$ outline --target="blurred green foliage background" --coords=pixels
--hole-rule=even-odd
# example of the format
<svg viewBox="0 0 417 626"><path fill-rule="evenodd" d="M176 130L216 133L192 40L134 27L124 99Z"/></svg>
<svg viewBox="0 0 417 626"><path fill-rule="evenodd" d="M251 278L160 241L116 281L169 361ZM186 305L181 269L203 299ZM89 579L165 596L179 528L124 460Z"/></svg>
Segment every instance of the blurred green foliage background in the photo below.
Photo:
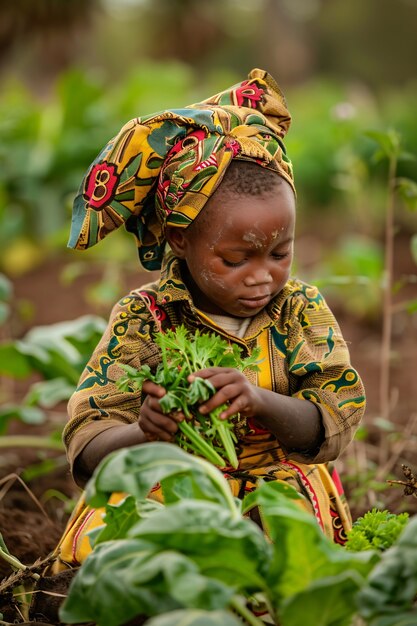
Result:
<svg viewBox="0 0 417 626"><path fill-rule="evenodd" d="M343 256L354 267L361 249L368 244L369 271L375 271L381 255L378 245L384 222L383 187L386 173L383 165L372 163L373 144L364 134L364 130L395 128L402 134L405 150L417 155L417 79L415 73L417 4L414 0L351 2L340 0L215 0L205 3L194 0L18 0L12 3L1 1L0 41L0 226L1 268L8 276L17 276L65 248L72 198L89 163L127 119L161 109L188 104L243 79L252 67L266 68L275 76L285 92L294 121L286 143L294 165L299 194L300 230L307 230L320 214L329 223L332 241L342 240ZM403 161L399 174L417 179L417 162ZM338 271L336 260L327 258L327 271ZM407 229L411 220L407 213L399 219ZM126 260L131 258L132 247L127 246ZM354 234L362 236L356 244L351 240Z"/></svg>
<svg viewBox="0 0 417 626"><path fill-rule="evenodd" d="M91 311L107 318L111 305L130 288L150 279L140 274L134 240L121 230L85 253L66 250L72 201L86 169L104 145L130 118L195 102L244 79L252 67L267 69L277 80L286 96L294 120L285 144L293 162L298 192L298 232L294 272L319 285L334 307L349 340L355 341L354 360L367 383L370 413L377 417L360 430L351 455L353 486L357 480L358 500L369 493L369 480L385 478L399 460L415 453L415 395L412 377L417 365L412 340L417 331L417 222L417 115L416 34L417 0L135 0L0 0L0 328L2 372L12 378L0 386L4 423L17 416L28 422L41 419L34 409L67 399L77 375L62 371L62 360L79 369L97 339L103 320L89 318L28 333L31 326L61 322ZM394 229L393 305L383 304L386 285L387 204L390 200L387 158L375 158L377 143L382 147L397 135L401 148L395 178L408 183L395 186ZM394 371L390 407L393 422L383 418L376 392L384 360ZM379 334L383 316L392 319L392 351L381 358ZM35 372L42 374L45 384L25 396L15 379ZM368 505L375 504L380 482L374 483ZM403 434L394 423L405 425Z"/></svg>

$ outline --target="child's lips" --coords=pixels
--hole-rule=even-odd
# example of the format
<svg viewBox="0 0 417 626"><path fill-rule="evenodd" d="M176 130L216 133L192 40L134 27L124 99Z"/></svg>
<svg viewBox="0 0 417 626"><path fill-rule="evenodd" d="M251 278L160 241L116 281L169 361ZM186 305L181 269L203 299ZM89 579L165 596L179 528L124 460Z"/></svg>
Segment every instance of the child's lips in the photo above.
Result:
<svg viewBox="0 0 417 626"><path fill-rule="evenodd" d="M253 298L239 298L239 302L247 308L255 309L262 308L268 304L270 300L271 296L269 293L264 295Z"/></svg>

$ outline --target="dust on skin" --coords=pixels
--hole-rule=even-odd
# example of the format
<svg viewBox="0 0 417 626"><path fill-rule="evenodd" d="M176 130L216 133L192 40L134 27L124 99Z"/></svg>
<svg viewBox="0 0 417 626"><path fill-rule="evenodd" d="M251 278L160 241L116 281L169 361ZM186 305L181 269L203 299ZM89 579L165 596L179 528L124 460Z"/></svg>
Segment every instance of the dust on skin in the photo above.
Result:
<svg viewBox="0 0 417 626"><path fill-rule="evenodd" d="M249 243L254 249L259 249L266 245L268 241L268 235L261 231L249 231L244 234L242 238L244 242ZM270 233L271 240L274 241L279 239L280 234L279 230L275 230ZM281 231L285 228L282 226Z"/></svg>
<svg viewBox="0 0 417 626"><path fill-rule="evenodd" d="M218 284L219 286L224 288L224 281L215 273L214 273L207 269L202 269L200 275L202 280L206 283L210 282L210 281Z"/></svg>

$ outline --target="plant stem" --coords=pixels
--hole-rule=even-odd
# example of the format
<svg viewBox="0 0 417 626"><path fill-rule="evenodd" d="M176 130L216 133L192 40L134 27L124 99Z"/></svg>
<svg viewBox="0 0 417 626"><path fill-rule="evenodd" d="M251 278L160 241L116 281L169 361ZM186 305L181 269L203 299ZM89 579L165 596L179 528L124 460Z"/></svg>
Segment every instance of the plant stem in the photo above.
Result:
<svg viewBox="0 0 417 626"><path fill-rule="evenodd" d="M385 261L383 285L383 309L381 351L380 401L380 416L389 420L390 408L390 359L392 327L392 296L393 274L394 244L394 215L395 193L395 177L397 165L397 156L392 154L389 161L388 182L388 193L386 213L385 234Z"/></svg>
<svg viewBox="0 0 417 626"><path fill-rule="evenodd" d="M203 455L212 463L221 467L225 467L225 462L212 446L203 439L186 420L184 420L178 424L181 431L189 440L194 446L197 452Z"/></svg>
<svg viewBox="0 0 417 626"><path fill-rule="evenodd" d="M250 611L247 608L240 598L237 596L233 596L230 602L231 607L251 626L263 626L264 622L259 619Z"/></svg>
<svg viewBox="0 0 417 626"><path fill-rule="evenodd" d="M28 569L27 566L20 562L17 558L10 554L5 551L0 547L0 557L10 565L15 570L20 570L24 571ZM39 574L33 573L31 576L37 580L40 578Z"/></svg>
<svg viewBox="0 0 417 626"><path fill-rule="evenodd" d="M64 446L62 442L58 440L53 440L47 437L19 435L12 435L8 436L0 436L0 448L25 447L37 448L55 450L60 451L64 451Z"/></svg>
<svg viewBox="0 0 417 626"><path fill-rule="evenodd" d="M210 415L215 426L217 431L218 436L222 444L226 454L225 454L231 466L236 469L238 467L239 463L237 458L235 446L229 429L224 420L221 420L218 416L225 408L223 404L218 411L216 408Z"/></svg>

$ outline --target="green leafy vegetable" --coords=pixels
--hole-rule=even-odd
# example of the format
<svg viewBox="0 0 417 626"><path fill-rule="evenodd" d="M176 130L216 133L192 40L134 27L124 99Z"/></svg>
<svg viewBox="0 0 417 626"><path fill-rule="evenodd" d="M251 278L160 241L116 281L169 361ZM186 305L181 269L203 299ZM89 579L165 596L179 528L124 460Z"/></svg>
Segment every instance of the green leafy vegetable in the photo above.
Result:
<svg viewBox="0 0 417 626"><path fill-rule="evenodd" d="M131 495L137 500L144 500L155 485L161 483L163 487L165 501L176 502L179 498L175 491L178 485L186 491L185 497L193 497L217 502L230 509L235 518L239 518L240 512L228 484L219 470L205 460L187 453L174 444L154 442L126 448L110 454L99 464L86 488L86 501L94 507L105 506L112 492L123 492ZM177 478L175 484L168 480L173 477Z"/></svg>
<svg viewBox="0 0 417 626"><path fill-rule="evenodd" d="M348 540L346 544L346 549L352 551L359 551L375 549L382 551L388 549L396 541L406 525L409 518L408 513L393 514L386 510L381 511L374 508L363 516L357 519L348 534Z"/></svg>
<svg viewBox="0 0 417 626"><path fill-rule="evenodd" d="M246 369L258 370L256 363L259 356L259 350L255 350L252 355L242 359L241 348L236 344L230 345L223 339L214 333L202 334L198 331L192 337L183 325L173 330L158 334L155 340L161 349L162 360L154 374L148 365L144 365L138 370L127 365L121 365L126 374L117 381L118 388L124 391L141 390L144 380L150 380L165 388L167 393L160 401L161 408L165 414L181 410L187 418L180 423L176 443L182 448L204 457L217 466L226 467L225 458L234 469L238 466L238 462L235 448L236 438L234 434L232 422L220 419L220 415L226 408L225 403L206 415L201 414L198 407L215 393L213 385L207 380L197 377L190 383L187 378L196 371L210 367L231 367L242 371Z"/></svg>
<svg viewBox="0 0 417 626"><path fill-rule="evenodd" d="M417 517L414 516L409 522L394 545L382 553L381 559L370 574L365 584L359 593L357 599L360 615L372 626L395 626L417 624L417 608L416 604L417 590Z"/></svg>
<svg viewBox="0 0 417 626"><path fill-rule="evenodd" d="M234 626L242 626L242 622L231 614L225 611L214 611L210 612L196 609L190 609L186 610L181 610L173 611L166 615L163 615L153 618L146 622L146 626Z"/></svg>
<svg viewBox="0 0 417 626"><path fill-rule="evenodd" d="M112 453L101 462L87 486L87 501L94 506L102 506L112 491L123 491L128 495L118 506L107 505L106 526L95 535L96 546L76 575L60 613L61 620L67 624L92 621L101 626L119 626L137 615L152 617L149 625L221 624L263 626L256 607L267 610L274 623L289 626L351 626L358 610L358 591L364 590L360 605L361 613L390 619L389 608L377 613L377 605L382 593L406 620L403 626L409 626L410 601L415 593L417 577L414 534L399 537L404 544L401 552L393 553L394 547L379 555L375 551L349 552L327 539L313 516L302 508L303 498L289 485L264 481L240 503L233 498L227 481L219 470L204 459L188 454L176 445L156 442L144 444ZM374 572L385 557L398 565L388 586L381 584ZM164 494L164 505L144 499L152 487L160 481ZM257 505L270 538L245 514ZM398 626L393 622L372 622L372 626ZM385 567L380 574L384 580L390 574ZM396 587L397 576L401 576L401 592ZM407 565L403 575L400 567L403 560ZM407 561L406 549L411 552Z"/></svg>
<svg viewBox="0 0 417 626"><path fill-rule="evenodd" d="M203 608L207 610L227 607L234 590L219 581L200 574L197 565L190 559L176 552L170 551L160 552L156 546L139 539L123 540L100 543L85 563L83 575L74 579L71 588L71 592L60 612L60 619L69 624L93 621L99 626L118 626L138 615L155 615L182 608Z"/></svg>

